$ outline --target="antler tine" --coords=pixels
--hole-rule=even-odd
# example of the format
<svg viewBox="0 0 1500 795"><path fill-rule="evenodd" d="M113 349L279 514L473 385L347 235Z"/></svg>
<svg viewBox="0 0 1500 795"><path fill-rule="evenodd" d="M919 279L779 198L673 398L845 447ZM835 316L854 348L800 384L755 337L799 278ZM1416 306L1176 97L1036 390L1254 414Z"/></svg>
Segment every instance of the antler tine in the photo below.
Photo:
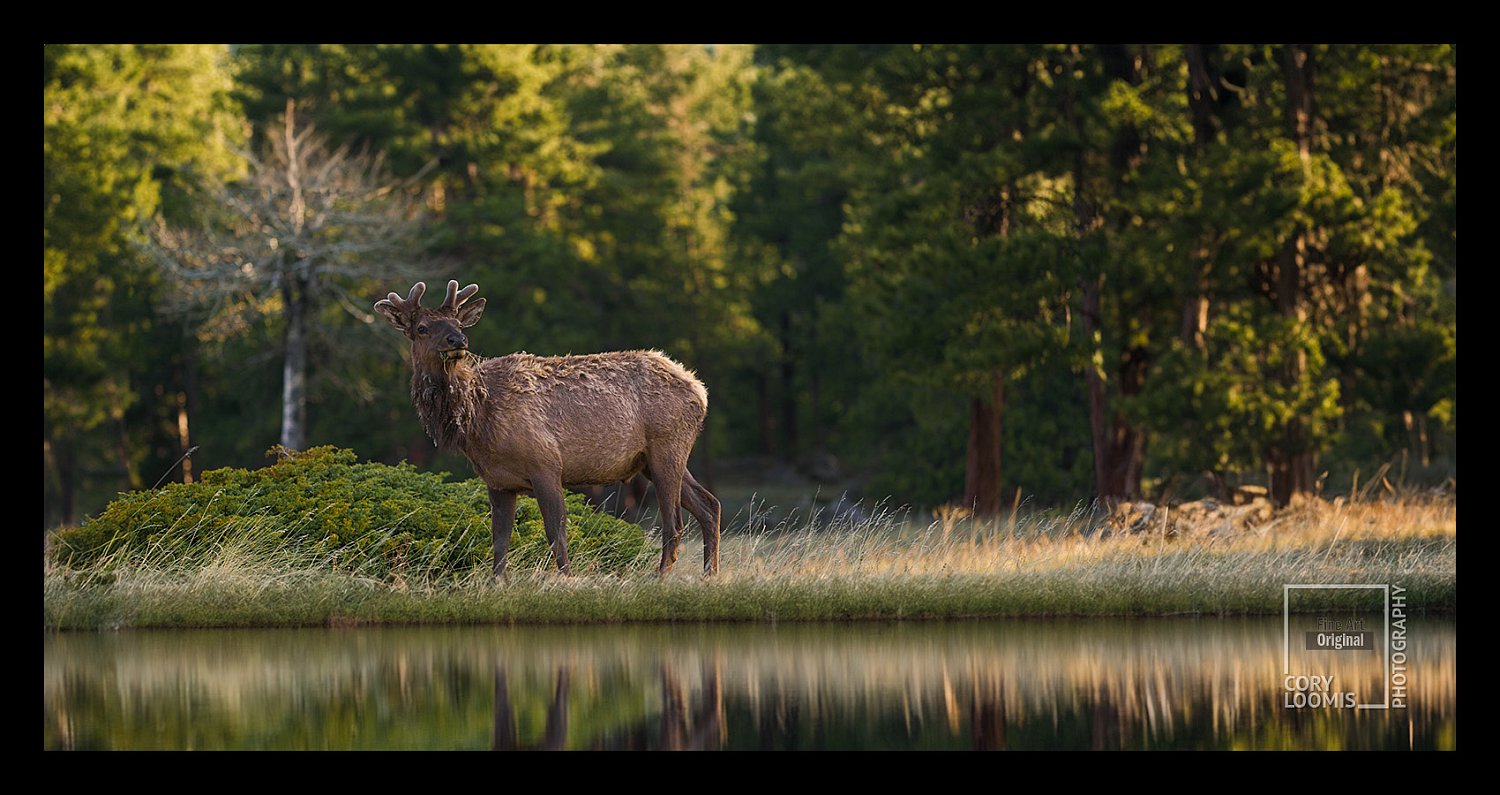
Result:
<svg viewBox="0 0 1500 795"><path fill-rule="evenodd" d="M402 298L399 293L389 291L388 296L374 303L374 310L385 317L395 328L405 331L410 322L417 316L421 297L425 290L425 284L419 281L414 284L406 298Z"/></svg>
<svg viewBox="0 0 1500 795"><path fill-rule="evenodd" d="M449 280L446 297L443 305L443 309L456 309L475 294L479 289L477 284L471 284L459 291L457 280Z"/></svg>
<svg viewBox="0 0 1500 795"><path fill-rule="evenodd" d="M376 302L375 306L378 310L383 305L387 305L397 311L408 313L412 312L418 305L421 296L425 290L425 283L417 282L411 289L406 298L402 298L397 292L389 292L387 297Z"/></svg>

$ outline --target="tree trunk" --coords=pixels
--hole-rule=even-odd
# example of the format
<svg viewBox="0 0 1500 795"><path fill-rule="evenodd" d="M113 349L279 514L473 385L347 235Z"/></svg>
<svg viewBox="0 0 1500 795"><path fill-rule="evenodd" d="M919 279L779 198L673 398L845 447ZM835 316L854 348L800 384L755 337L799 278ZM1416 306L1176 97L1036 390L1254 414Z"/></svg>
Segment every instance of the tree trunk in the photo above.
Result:
<svg viewBox="0 0 1500 795"><path fill-rule="evenodd" d="M1286 45L1282 51L1282 68L1287 95L1286 122L1289 134L1296 143L1305 168L1309 168L1316 106L1313 83L1315 65L1311 49L1305 45ZM1306 423L1301 417L1292 417L1280 431L1279 443L1272 446L1268 458L1271 497L1279 505L1286 505L1295 494L1313 492L1315 460L1308 448ZM1279 314L1300 324L1306 321L1307 311L1302 282L1307 263L1306 230L1298 228L1285 240L1277 259L1276 303ZM1306 355L1300 351L1283 366L1282 385L1291 388L1302 379L1306 370Z"/></svg>
<svg viewBox="0 0 1500 795"><path fill-rule="evenodd" d="M1190 349L1202 351L1205 346L1210 304L1208 293L1212 266L1206 246L1199 249L1193 254L1199 265L1196 271L1196 282L1185 297L1183 303L1180 337Z"/></svg>
<svg viewBox="0 0 1500 795"><path fill-rule="evenodd" d="M287 316L283 387L283 415L280 444L290 450L302 450L305 446L307 345L306 328L310 297L309 284L301 269L305 263L292 261L283 273L282 290ZM288 211L295 236L301 237L306 223L306 202L303 192L303 178L298 141L295 132L295 101L288 96L284 120L284 132L287 155L286 181L291 191L291 202Z"/></svg>
<svg viewBox="0 0 1500 795"><path fill-rule="evenodd" d="M283 408L280 444L287 449L302 450L305 446L307 351L306 325L307 321L307 291L304 285L294 286L295 279L289 276L283 285L283 295L286 307L287 323L283 377Z"/></svg>
<svg viewBox="0 0 1500 795"><path fill-rule="evenodd" d="M792 317L788 312L782 314L782 358L781 363L783 455L786 460L791 461L796 459L799 446L797 419L797 398L795 388L795 348L793 344Z"/></svg>
<svg viewBox="0 0 1500 795"><path fill-rule="evenodd" d="M1082 305L1081 320L1086 338L1093 341L1092 348L1095 355L1085 366L1085 378L1089 401L1089 412L1094 476L1096 496L1104 501L1120 495L1112 494L1109 485L1110 458L1107 427L1107 401L1103 379L1100 372L1101 361L1097 357L1102 356L1099 339L1101 320L1101 281L1097 276L1085 280L1082 286Z"/></svg>
<svg viewBox="0 0 1500 795"><path fill-rule="evenodd" d="M1422 413L1416 415L1417 421L1418 439L1420 454L1420 462L1425 467L1430 466L1431 462L1431 453L1432 447L1428 431L1428 425L1426 421L1426 415Z"/></svg>
<svg viewBox="0 0 1500 795"><path fill-rule="evenodd" d="M139 490L143 485L140 474L130 458L130 451L131 445L128 432L123 416L115 418L112 423L114 432L115 449L123 474L123 482L126 490Z"/></svg>
<svg viewBox="0 0 1500 795"><path fill-rule="evenodd" d="M1121 414L1109 410L1107 388L1099 371L1096 359L1086 366L1085 378L1088 391L1090 423L1096 496L1106 501L1139 498L1146 436L1141 429L1128 423ZM1118 371L1119 393L1126 397L1139 394L1144 385L1146 374L1146 354L1142 348L1131 348L1122 355ZM1085 335L1096 340L1100 328L1101 288L1098 278L1085 280L1082 288L1083 306L1081 314ZM1097 341L1095 347L1096 357L1103 356Z"/></svg>
<svg viewBox="0 0 1500 795"><path fill-rule="evenodd" d="M1201 152L1213 136L1213 106L1217 98L1218 77L1210 68L1208 56L1208 46L1200 44L1187 44L1183 49L1188 68L1189 78L1187 87L1189 104L1193 118L1194 138L1195 147Z"/></svg>
<svg viewBox="0 0 1500 795"><path fill-rule="evenodd" d="M1214 136L1214 117L1213 106L1217 99L1218 76L1210 67L1207 46L1198 44L1185 45L1184 52L1189 71L1188 98L1193 120L1195 153L1200 157L1205 153ZM1192 350L1204 349L1210 304L1208 294L1212 269L1211 250L1205 241L1201 240L1193 255L1196 280L1190 285L1183 302L1180 337Z"/></svg>
<svg viewBox="0 0 1500 795"><path fill-rule="evenodd" d="M1310 156L1316 113L1314 84L1315 68L1313 53L1309 45L1289 44L1282 47L1282 68L1286 89L1286 121L1289 133L1297 144L1302 158L1306 161Z"/></svg>
<svg viewBox="0 0 1500 795"><path fill-rule="evenodd" d="M190 425L187 408L187 398L185 392L178 392L177 397L177 438L179 447L180 463L182 475L182 483L189 484L193 483L193 470L191 458L188 452L192 449L190 431Z"/></svg>
<svg viewBox="0 0 1500 795"><path fill-rule="evenodd" d="M1146 435L1142 429L1131 424L1118 411L1113 414L1110 441L1109 457L1105 484L1109 494L1132 500L1140 498ZM1119 395L1128 398L1140 394L1144 387L1147 371L1147 350L1135 346L1124 353L1118 372Z"/></svg>
<svg viewBox="0 0 1500 795"><path fill-rule="evenodd" d="M1268 455L1271 499L1278 505L1286 505L1295 494L1313 492L1315 459L1308 449L1306 421L1301 417L1292 417L1278 432L1279 442L1273 445ZM1282 315L1300 322L1306 322L1306 306L1302 296L1301 275L1306 263L1305 238L1300 229L1287 242L1278 256L1277 309ZM1293 387L1303 378L1306 370L1306 354L1299 349L1282 367L1281 382L1284 387Z"/></svg>
<svg viewBox="0 0 1500 795"><path fill-rule="evenodd" d="M1425 467L1431 464L1430 446L1427 427L1424 414L1405 409L1402 413L1402 421L1408 436L1408 447L1416 459Z"/></svg>
<svg viewBox="0 0 1500 795"><path fill-rule="evenodd" d="M964 503L979 518L993 518L999 515L1001 501L1001 473L1002 415L1004 404L1003 379L999 371L992 374L992 393L985 399L975 398L971 403Z"/></svg>
<svg viewBox="0 0 1500 795"><path fill-rule="evenodd" d="M1089 263L1091 272L1081 282L1082 307L1081 318L1085 336L1090 342L1092 355L1084 367L1089 403L1090 427L1096 496L1105 501L1138 496L1144 434L1127 423L1121 415L1110 410L1108 390L1102 370L1104 365L1102 290L1103 263ZM1077 238L1081 243L1104 222L1088 191L1091 165L1081 147L1074 155L1073 170L1075 188L1073 200ZM1117 130L1111 145L1109 161L1110 170L1117 174L1127 173L1136 167L1145 151L1145 144L1138 130L1127 124ZM1122 46L1104 46L1099 51L1113 77L1136 85L1140 80L1137 54ZM1133 379L1134 391L1138 392L1145 373L1144 359L1127 351L1119 363L1122 393L1127 380ZM1070 95L1062 110L1069 124L1083 134L1074 99Z"/></svg>
<svg viewBox="0 0 1500 795"><path fill-rule="evenodd" d="M1281 507L1289 503L1294 495L1312 493L1314 484L1312 469L1312 455L1305 453L1288 453L1277 447L1268 458L1268 467L1271 484L1270 491L1273 502Z"/></svg>
<svg viewBox="0 0 1500 795"><path fill-rule="evenodd" d="M179 453L183 455L182 464L183 483L192 483L194 470L192 459L188 452L194 448L192 430L196 425L194 418L199 409L196 357L196 351L194 341L189 335L184 338L184 348L180 377L182 384L182 390L178 395L178 432L180 449Z"/></svg>

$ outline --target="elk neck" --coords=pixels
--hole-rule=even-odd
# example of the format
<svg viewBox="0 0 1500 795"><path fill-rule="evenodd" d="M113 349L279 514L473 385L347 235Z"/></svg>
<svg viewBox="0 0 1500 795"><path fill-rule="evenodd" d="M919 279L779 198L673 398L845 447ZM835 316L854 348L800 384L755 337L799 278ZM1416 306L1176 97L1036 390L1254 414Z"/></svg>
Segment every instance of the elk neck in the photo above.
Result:
<svg viewBox="0 0 1500 795"><path fill-rule="evenodd" d="M444 450L463 450L469 430L480 415L487 391L476 369L477 357L467 356L460 361L446 363L437 368L414 366L410 397L417 411L421 425L438 448Z"/></svg>

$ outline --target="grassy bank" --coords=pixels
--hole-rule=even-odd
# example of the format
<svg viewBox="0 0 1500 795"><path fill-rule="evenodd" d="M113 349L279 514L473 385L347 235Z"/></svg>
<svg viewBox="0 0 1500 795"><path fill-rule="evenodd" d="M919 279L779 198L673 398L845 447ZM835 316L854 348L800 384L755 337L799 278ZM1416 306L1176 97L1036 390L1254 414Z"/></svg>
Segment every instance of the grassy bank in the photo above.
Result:
<svg viewBox="0 0 1500 795"><path fill-rule="evenodd" d="M397 571L382 579L329 567L325 558L268 543L266 522L249 522L224 534L211 550L188 561L152 555L100 559L80 569L49 562L45 575L45 625L52 628L312 626L390 623L865 620L1065 615L1279 614L1284 583L1396 583L1406 588L1413 610L1456 611L1456 522L1452 497L1355 504L1313 502L1277 514L1255 526L1184 527L1151 525L1141 532L1102 532L1101 519L1086 509L1067 514L1036 514L988 526L962 520L925 523L897 513L823 522L815 518L763 534L727 534L722 550L723 576L710 582L699 578L697 535L691 532L675 574L663 583L653 578L655 540L621 573L561 578L539 563L518 572L501 588L487 583L487 565L437 578Z"/></svg>

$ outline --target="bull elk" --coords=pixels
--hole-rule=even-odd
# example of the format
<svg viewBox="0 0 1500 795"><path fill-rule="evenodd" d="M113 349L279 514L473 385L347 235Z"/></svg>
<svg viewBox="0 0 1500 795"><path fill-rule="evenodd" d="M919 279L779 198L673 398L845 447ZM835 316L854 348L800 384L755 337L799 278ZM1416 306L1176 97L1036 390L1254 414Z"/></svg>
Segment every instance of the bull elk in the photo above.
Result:
<svg viewBox="0 0 1500 795"><path fill-rule="evenodd" d="M701 382L681 365L657 351L629 351L550 357L519 353L488 359L471 354L464 330L480 321L486 299L469 300L480 289L474 283L460 290L457 281L449 281L445 302L437 310L419 306L426 284L417 281L405 299L393 292L373 307L410 340L413 371L410 395L424 429L440 449L460 450L487 487L491 505L495 578L502 579L514 524L517 494L527 491L536 497L556 565L565 574L571 574L567 551L564 488L626 481L643 472L656 484L664 545L657 575L665 577L675 562L683 526L681 508L690 512L702 526L705 575L717 574L721 510L720 502L687 471L686 463L707 415L707 391Z"/></svg>

